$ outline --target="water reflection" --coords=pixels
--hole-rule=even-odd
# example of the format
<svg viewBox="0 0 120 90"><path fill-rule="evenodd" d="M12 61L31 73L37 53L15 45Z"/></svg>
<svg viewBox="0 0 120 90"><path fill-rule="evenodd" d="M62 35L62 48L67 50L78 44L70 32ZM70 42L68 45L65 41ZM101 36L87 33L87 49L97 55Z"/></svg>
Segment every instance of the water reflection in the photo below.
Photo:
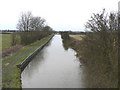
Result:
<svg viewBox="0 0 120 90"><path fill-rule="evenodd" d="M67 49L67 51L64 49L61 37L59 36L61 35L58 35L54 36L49 45L42 49L36 56L29 64L25 69L22 74L22 87L25 88L80 88L85 87L83 79L82 79L84 75L83 74L83 70L80 66L80 62L79 61L77 57L76 59L76 52L72 49Z"/></svg>
<svg viewBox="0 0 120 90"><path fill-rule="evenodd" d="M34 58L35 61L30 62L29 64L22 73L22 74L26 74L26 77L29 78L27 79L32 78L32 74L36 73L34 72L35 68L37 72L39 70L39 66L43 66L42 65L44 62L44 57L45 57L44 53L48 53L44 51L47 51L45 49L51 44L51 40L44 48L44 49L41 50ZM27 73L24 72L27 71ZM35 67L34 68L34 66L35 66Z"/></svg>

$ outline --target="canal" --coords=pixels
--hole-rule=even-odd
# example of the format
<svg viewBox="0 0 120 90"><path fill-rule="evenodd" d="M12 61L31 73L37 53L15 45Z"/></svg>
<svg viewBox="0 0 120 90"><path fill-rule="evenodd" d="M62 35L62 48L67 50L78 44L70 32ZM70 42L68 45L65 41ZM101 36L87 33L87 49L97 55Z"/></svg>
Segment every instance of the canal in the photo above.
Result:
<svg viewBox="0 0 120 90"><path fill-rule="evenodd" d="M81 64L79 60L75 55L76 55L76 52L72 49L70 48L67 50L64 49L61 37L60 35L55 35L49 43L37 54L24 70L21 75L22 83L22 88L82 88L86 86L84 86L83 75L83 68L79 66L81 65Z"/></svg>

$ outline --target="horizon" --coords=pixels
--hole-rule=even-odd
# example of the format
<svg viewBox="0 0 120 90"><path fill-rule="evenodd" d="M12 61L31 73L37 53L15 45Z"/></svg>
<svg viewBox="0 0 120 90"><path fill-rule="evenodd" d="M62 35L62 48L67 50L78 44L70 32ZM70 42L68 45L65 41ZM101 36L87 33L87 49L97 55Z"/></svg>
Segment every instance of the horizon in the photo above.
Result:
<svg viewBox="0 0 120 90"><path fill-rule="evenodd" d="M106 1L98 0L90 0L92 1L86 0L82 1L78 0L58 0L60 1L52 0L36 0L36 2L32 0L25 0L27 1L19 0L13 0L9 1L5 0L0 2L4 3L0 6L0 10L2 14L0 16L0 30L17 30L16 27L17 23L19 19L21 11L22 12L31 11L34 17L35 16L39 16L45 19L47 24L48 25L56 31L70 31L68 30L75 31L85 31L85 27L84 26L93 13L97 13L101 11L105 8L107 12L116 11L114 12L118 11L118 4L119 0L104 0ZM26 3L30 2L29 3L29 4ZM88 8L89 6L89 10ZM8 7L5 7L6 6Z"/></svg>
<svg viewBox="0 0 120 90"><path fill-rule="evenodd" d="M64 30L57 31L53 30L53 31L58 32L64 31L62 32L66 31L71 32L87 32L89 30L87 30L81 31L83 30L76 31L72 30L74 31L70 30L66 30L62 31ZM7 30L0 30L0 32L4 31L5 32L9 32L20 31L16 29L17 30L13 30L7 29L9 30L5 29Z"/></svg>

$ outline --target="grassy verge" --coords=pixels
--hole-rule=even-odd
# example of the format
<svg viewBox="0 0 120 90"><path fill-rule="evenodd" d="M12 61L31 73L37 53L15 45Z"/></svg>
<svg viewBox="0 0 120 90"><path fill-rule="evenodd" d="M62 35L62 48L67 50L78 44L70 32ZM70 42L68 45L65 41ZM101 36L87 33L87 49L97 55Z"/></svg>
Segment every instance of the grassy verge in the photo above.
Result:
<svg viewBox="0 0 120 90"><path fill-rule="evenodd" d="M3 74L2 80L3 88L21 88L21 74L20 70L15 66L19 64L25 59L25 58L33 52L39 47L49 40L53 35L51 35L49 36L44 38L39 41L37 41L20 49L20 50L15 53L12 54L12 56L10 56L3 58L2 63L2 76Z"/></svg>

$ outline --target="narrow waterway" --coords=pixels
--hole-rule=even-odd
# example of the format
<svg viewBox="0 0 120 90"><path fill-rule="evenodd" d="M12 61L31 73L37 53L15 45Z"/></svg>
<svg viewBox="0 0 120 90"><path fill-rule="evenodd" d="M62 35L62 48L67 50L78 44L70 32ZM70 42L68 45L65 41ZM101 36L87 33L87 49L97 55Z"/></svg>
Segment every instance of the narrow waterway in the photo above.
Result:
<svg viewBox="0 0 120 90"><path fill-rule="evenodd" d="M80 66L81 64L77 57L75 56L76 54L76 52L72 49L65 50L63 46L62 40L60 35L55 35L52 39L48 44L48 45L43 48L35 57L24 70L21 75L22 79L22 88L83 88L84 86L84 81L82 80L83 76L83 70Z"/></svg>

